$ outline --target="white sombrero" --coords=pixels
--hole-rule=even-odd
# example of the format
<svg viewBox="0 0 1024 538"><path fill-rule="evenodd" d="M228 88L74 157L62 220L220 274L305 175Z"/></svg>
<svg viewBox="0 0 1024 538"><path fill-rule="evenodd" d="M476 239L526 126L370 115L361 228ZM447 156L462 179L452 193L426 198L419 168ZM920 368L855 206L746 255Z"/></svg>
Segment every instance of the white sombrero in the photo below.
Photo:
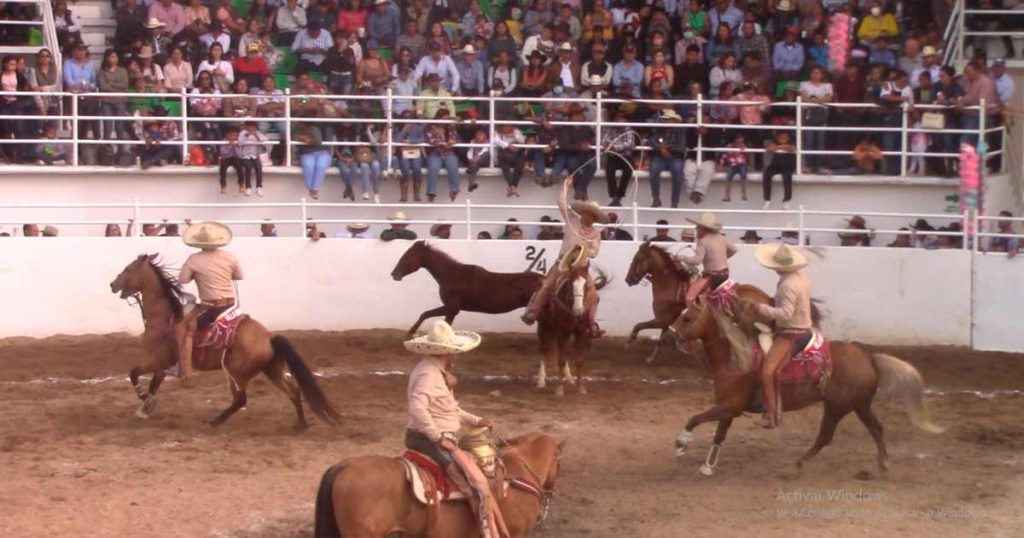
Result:
<svg viewBox="0 0 1024 538"><path fill-rule="evenodd" d="M807 258L802 254L788 245L784 244L769 244L758 247L755 251L755 259L764 267L780 272L791 272L799 270L807 266L808 262Z"/></svg>
<svg viewBox="0 0 1024 538"><path fill-rule="evenodd" d="M694 224L717 232L721 230L722 224L717 219L715 215L709 212L705 212L696 220L686 218L685 220Z"/></svg>
<svg viewBox="0 0 1024 538"><path fill-rule="evenodd" d="M454 331L448 323L442 320L436 322L428 334L403 342L406 349L413 353L420 355L448 355L465 353L477 347L482 342L479 334L467 331Z"/></svg>
<svg viewBox="0 0 1024 538"><path fill-rule="evenodd" d="M581 215L585 213L592 215L596 221L603 224L607 224L609 221L607 213L603 211L597 203L593 201L573 201L570 206L572 210Z"/></svg>
<svg viewBox="0 0 1024 538"><path fill-rule="evenodd" d="M587 254L586 249L581 246L575 247L559 260L558 266L560 271L564 272L571 270L579 269L585 266L589 261Z"/></svg>
<svg viewBox="0 0 1024 538"><path fill-rule="evenodd" d="M229 244L233 237L232 231L226 226L220 223L211 221L195 223L187 228L182 236L183 242L187 245L195 248L208 249L215 249Z"/></svg>

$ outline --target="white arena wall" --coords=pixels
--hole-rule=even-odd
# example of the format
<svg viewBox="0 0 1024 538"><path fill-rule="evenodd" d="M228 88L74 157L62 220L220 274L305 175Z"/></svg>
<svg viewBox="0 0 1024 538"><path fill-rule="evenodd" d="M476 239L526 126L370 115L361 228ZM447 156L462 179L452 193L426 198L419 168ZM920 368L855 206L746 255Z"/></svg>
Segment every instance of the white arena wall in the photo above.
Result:
<svg viewBox="0 0 1024 538"><path fill-rule="evenodd" d="M395 283L389 274L409 243L338 239L313 242L297 238L237 238L229 248L243 262L247 278L239 284L242 307L273 330L295 329L332 330L375 328L408 329L420 312L440 305L435 284L424 270ZM883 344L971 345L971 253L967 251L933 251L875 248L828 248L824 260L815 260L808 271L815 285L815 296L826 301L829 318L825 329L831 337ZM142 329L140 312L110 292L109 282L139 253L161 253L170 264L180 265L191 251L175 238L66 238L13 238L0 240L0 295L7 306L0 311L0 337L121 332L139 333ZM626 335L634 323L651 318L649 287L628 287L623 280L638 244L605 242L598 263L613 279L603 292L599 318L612 335ZM548 264L553 262L559 243L451 240L433 243L463 262L476 263L496 271L521 271L530 269L529 253L541 253ZM991 279L998 285L986 289L984 323L999 322L996 331L1013 324L1020 305L1019 264L993 255L990 270L1001 276ZM462 314L456 321L457 327L482 331L529 331L515 313L500 315ZM733 260L734 278L773 290L775 275L757 266L747 246ZM1024 347L1021 342L1002 341L1005 345Z"/></svg>

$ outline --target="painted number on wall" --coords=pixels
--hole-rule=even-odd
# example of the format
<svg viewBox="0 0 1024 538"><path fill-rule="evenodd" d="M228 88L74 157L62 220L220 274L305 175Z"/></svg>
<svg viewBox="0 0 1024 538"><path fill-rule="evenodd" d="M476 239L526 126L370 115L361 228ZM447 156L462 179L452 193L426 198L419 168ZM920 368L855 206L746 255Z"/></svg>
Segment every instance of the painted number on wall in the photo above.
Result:
<svg viewBox="0 0 1024 538"><path fill-rule="evenodd" d="M528 272L536 272L542 274L546 274L547 270L546 249L532 246L526 246L525 260L529 263L525 271Z"/></svg>

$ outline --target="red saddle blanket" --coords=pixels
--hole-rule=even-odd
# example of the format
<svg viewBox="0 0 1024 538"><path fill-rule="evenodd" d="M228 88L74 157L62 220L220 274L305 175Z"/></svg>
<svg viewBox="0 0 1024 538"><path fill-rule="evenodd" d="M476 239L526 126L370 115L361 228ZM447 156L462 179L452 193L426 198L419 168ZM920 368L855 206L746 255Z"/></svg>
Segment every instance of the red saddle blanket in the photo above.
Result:
<svg viewBox="0 0 1024 538"><path fill-rule="evenodd" d="M441 500L447 500L454 488L449 479L445 470L440 467L434 460L422 453L411 450L407 450L400 456L411 462L428 473L433 478L434 484L440 494Z"/></svg>
<svg viewBox="0 0 1024 538"><path fill-rule="evenodd" d="M733 309L733 305L738 296L737 293L738 284L733 280L729 279L714 289L708 292L706 297L709 304L719 309L732 315Z"/></svg>
<svg viewBox="0 0 1024 538"><path fill-rule="evenodd" d="M817 381L832 373L832 361L829 341L818 332L814 332L811 340L806 347L785 363L778 377L777 382L795 382L807 380ZM754 371L760 371L765 358L765 353L759 342L755 339L753 343L753 365Z"/></svg>
<svg viewBox="0 0 1024 538"><path fill-rule="evenodd" d="M237 327L248 316L242 312L240 308L236 306L222 313L215 321L211 323L197 334L194 340L194 347L198 349L206 347L225 348L230 347L233 343Z"/></svg>

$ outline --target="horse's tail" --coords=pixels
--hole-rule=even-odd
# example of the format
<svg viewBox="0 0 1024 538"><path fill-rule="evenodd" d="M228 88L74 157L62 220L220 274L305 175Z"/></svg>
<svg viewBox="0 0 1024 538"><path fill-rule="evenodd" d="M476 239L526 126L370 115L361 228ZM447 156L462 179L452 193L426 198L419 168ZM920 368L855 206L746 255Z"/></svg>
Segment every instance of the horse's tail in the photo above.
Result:
<svg viewBox="0 0 1024 538"><path fill-rule="evenodd" d="M877 353L872 355L872 362L879 377L879 393L891 395L903 400L908 414L912 423L919 428L930 433L942 433L946 429L936 425L931 420L924 399L924 381L918 370L908 363L891 355Z"/></svg>
<svg viewBox="0 0 1024 538"><path fill-rule="evenodd" d="M595 265L592 265L591 268L596 275L594 278L595 289L600 290L607 286L610 282L610 279L606 271Z"/></svg>
<svg viewBox="0 0 1024 538"><path fill-rule="evenodd" d="M271 338L271 343L276 356L284 359L307 401L311 409L316 416L333 426L337 425L341 419L341 415L335 410L319 387L313 374L309 369L305 362L285 337L278 335Z"/></svg>
<svg viewBox="0 0 1024 538"><path fill-rule="evenodd" d="M327 469L324 473L318 489L315 506L315 515L314 538L341 538L340 531L337 526L334 507L333 490L334 483L338 475L345 467L339 462Z"/></svg>

